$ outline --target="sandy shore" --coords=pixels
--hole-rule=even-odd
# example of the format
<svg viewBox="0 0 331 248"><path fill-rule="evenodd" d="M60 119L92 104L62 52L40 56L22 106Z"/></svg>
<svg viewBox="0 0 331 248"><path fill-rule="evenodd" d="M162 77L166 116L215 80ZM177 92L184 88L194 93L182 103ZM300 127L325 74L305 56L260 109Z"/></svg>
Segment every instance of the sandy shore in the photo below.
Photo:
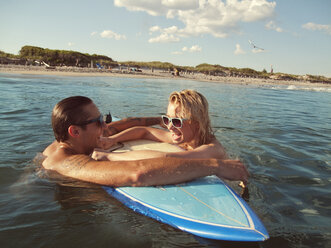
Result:
<svg viewBox="0 0 331 248"><path fill-rule="evenodd" d="M316 88L320 87L327 88L331 88L331 84L315 83L311 83L308 81L286 81L269 79L251 78L234 77L212 76L200 73L190 74L181 73L181 76L173 76L171 73L159 70L142 70L142 72L130 72L126 70L118 71L120 70L113 70L90 68L64 67L57 67L54 69L47 69L42 66L32 66L10 65L0 65L0 73L30 74L35 75L45 75L68 76L86 76L93 77L100 76L121 77L144 78L165 78L177 80L178 79L184 79L211 82L227 83L234 84L247 85L270 86L274 85L295 86Z"/></svg>

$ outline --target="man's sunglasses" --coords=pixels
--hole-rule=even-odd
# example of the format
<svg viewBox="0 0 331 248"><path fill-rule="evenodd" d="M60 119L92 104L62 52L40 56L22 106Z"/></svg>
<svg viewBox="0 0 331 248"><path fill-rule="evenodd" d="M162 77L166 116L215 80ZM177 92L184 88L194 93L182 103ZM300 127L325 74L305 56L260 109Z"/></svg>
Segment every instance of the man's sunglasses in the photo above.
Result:
<svg viewBox="0 0 331 248"><path fill-rule="evenodd" d="M104 121L103 116L101 113L99 117L98 115L98 117L94 119L88 120L79 124L75 124L78 126L83 126L96 122L100 125L103 124Z"/></svg>
<svg viewBox="0 0 331 248"><path fill-rule="evenodd" d="M172 118L171 118L165 115L162 115L161 117L164 125L169 126L169 125L171 122L173 126L177 128L182 128L183 124L183 121L188 119L176 118L178 117Z"/></svg>

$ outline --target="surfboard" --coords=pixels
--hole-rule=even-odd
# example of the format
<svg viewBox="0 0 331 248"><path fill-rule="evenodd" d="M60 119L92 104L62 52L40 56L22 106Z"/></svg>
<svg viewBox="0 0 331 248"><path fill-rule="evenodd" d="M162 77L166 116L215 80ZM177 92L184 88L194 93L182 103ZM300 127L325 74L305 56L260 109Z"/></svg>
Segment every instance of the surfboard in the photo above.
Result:
<svg viewBox="0 0 331 248"><path fill-rule="evenodd" d="M132 210L166 224L200 237L217 240L238 241L263 241L269 238L268 232L252 209L248 205L227 183L215 176L209 176L189 182L175 185L171 185L151 187L104 187L106 192L117 199ZM144 140L133 141L125 142L123 147L114 152L120 152L132 150L154 150L172 152L178 151L178 147L168 144Z"/></svg>

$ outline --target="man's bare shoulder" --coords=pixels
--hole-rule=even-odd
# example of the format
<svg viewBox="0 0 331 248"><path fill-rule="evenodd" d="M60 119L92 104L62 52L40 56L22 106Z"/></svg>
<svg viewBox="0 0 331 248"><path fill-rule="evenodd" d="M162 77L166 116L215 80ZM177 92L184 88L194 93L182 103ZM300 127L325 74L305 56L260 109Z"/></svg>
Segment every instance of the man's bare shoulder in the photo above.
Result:
<svg viewBox="0 0 331 248"><path fill-rule="evenodd" d="M71 154L65 149L56 141L55 141L51 144L44 150L43 155L46 157L42 164L45 169L53 170L57 171L61 170L61 166L62 168L64 164L69 164L72 159L71 157L77 156ZM89 156L82 155L82 156L87 157Z"/></svg>
<svg viewBox="0 0 331 248"><path fill-rule="evenodd" d="M55 141L49 145L43 152L44 157L45 156L49 156L53 154L56 150L58 147L58 143L59 142Z"/></svg>
<svg viewBox="0 0 331 248"><path fill-rule="evenodd" d="M90 171L91 163L96 162L95 160L88 156L83 154L76 154L74 155L66 153L63 149L57 149L54 153L46 157L42 164L45 169L55 171L60 174L67 176L76 178L78 174L84 174Z"/></svg>
<svg viewBox="0 0 331 248"><path fill-rule="evenodd" d="M42 166L46 169L51 169L52 165L53 163L54 165L54 158L57 157L56 154L58 150L58 147L59 145L57 141L55 141L49 145L43 152L43 154L45 158L43 162L42 161Z"/></svg>
<svg viewBox="0 0 331 248"><path fill-rule="evenodd" d="M58 169L64 172L69 171L78 171L82 169L87 166L87 164L91 162L96 162L92 158L86 155L82 154L75 154L77 155L73 155L67 156L62 159L61 163L58 164Z"/></svg>

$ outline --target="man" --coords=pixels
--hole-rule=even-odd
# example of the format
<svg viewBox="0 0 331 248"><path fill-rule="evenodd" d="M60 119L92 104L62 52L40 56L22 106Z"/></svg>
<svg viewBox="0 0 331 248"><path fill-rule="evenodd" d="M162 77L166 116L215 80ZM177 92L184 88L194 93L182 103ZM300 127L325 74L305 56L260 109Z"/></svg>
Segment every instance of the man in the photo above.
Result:
<svg viewBox="0 0 331 248"><path fill-rule="evenodd" d="M45 159L42 164L45 169L52 170L69 177L97 184L113 186L143 186L154 185L173 184L191 180L200 177L211 175L216 175L222 178L233 180L241 180L247 183L248 173L245 166L238 160L200 159L158 158L133 161L96 161L89 156L95 148L99 147L99 140L103 133L112 134L132 125L139 124L139 120L128 122L122 122L116 123L107 127L98 109L91 99L81 96L75 96L64 99L55 105L52 114L52 125L56 141L55 141L44 150ZM154 119L153 122L157 123L159 120ZM154 123L143 123L146 125Z"/></svg>

